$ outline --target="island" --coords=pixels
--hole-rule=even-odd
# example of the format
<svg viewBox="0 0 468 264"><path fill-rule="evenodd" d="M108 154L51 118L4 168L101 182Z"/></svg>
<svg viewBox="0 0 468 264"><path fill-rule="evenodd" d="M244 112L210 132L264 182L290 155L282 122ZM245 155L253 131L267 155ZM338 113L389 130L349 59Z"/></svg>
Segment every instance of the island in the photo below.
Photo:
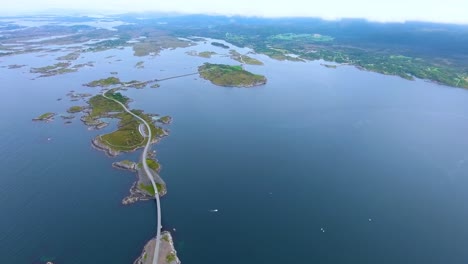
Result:
<svg viewBox="0 0 468 264"><path fill-rule="evenodd" d="M172 122L172 118L169 116L164 116L162 117L161 117L157 120L159 123L166 124L170 124Z"/></svg>
<svg viewBox="0 0 468 264"><path fill-rule="evenodd" d="M244 70L242 66L236 66L220 64L215 64L205 63L197 69L201 77L212 82L213 84L221 86L234 87L250 87L262 85L266 84L267 80L265 76L261 75L254 74L245 70Z"/></svg>
<svg viewBox="0 0 468 264"><path fill-rule="evenodd" d="M192 56L196 56L204 58L211 58L212 56L217 54L216 52L210 51L206 51L200 52L198 53L197 51L193 50L191 51L186 52L186 54Z"/></svg>
<svg viewBox="0 0 468 264"><path fill-rule="evenodd" d="M34 121L52 121L54 117L57 114L50 112L46 112L48 113L41 114L41 115L37 117L32 119Z"/></svg>
<svg viewBox="0 0 468 264"><path fill-rule="evenodd" d="M45 66L44 67L32 68L30 70L31 73L37 73L42 74L38 77L48 77L61 74L73 72L75 72L78 70L75 68L70 68L71 64L72 63L64 62L60 62L53 65Z"/></svg>
<svg viewBox="0 0 468 264"><path fill-rule="evenodd" d="M71 107L66 111L69 113L77 113L82 111L86 108L82 106L73 106Z"/></svg>
<svg viewBox="0 0 468 264"><path fill-rule="evenodd" d="M225 49L229 49L230 47L222 43L218 42L211 42L211 45L218 47L224 48Z"/></svg>
<svg viewBox="0 0 468 264"><path fill-rule="evenodd" d="M115 77L108 77L108 78L96 80L88 83L84 84L84 86L93 87L108 87L108 86L121 84L121 82L119 78Z"/></svg>

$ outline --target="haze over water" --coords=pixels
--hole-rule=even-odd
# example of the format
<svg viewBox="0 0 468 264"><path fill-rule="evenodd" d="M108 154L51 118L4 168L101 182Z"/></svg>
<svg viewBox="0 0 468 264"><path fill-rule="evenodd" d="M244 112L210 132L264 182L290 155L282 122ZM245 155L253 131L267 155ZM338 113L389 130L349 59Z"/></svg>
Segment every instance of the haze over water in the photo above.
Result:
<svg viewBox="0 0 468 264"><path fill-rule="evenodd" d="M467 208L468 142L465 138L468 130L468 94L465 90L446 87L418 80L413 82L394 77L361 71L352 67L324 68L320 63L280 62L258 55L266 66L246 66L251 72L267 75L268 85L251 89L217 87L195 76L165 81L159 89L129 90L124 93L134 100L130 107L174 117L169 136L153 147L162 166L161 175L167 183L168 193L162 200L163 229L176 229L174 236L179 257L183 263L301 263L305 261L309 263L464 263L468 258L464 245L468 243ZM26 68L12 70L0 69L4 102L1 106L0 117L3 122L0 145L0 212L0 263L40 263L53 258L55 263L131 263L139 254L145 242L155 234L154 202L145 202L127 206L119 205L134 180L134 174L111 168L112 161L138 157L140 151L112 159L91 148L90 141L94 136L113 129L111 125L103 131L89 131L76 119L68 126L59 118L48 124L30 122L31 118L48 111L62 113L74 103L63 96L71 90L98 93L97 89L85 88L80 84L108 76L110 71L118 71L122 80L144 80L193 72L204 61L238 64L228 58L218 56L210 60L185 55L185 51L196 49L203 52L211 45L162 52L160 56L145 59L145 70L132 68L140 58L132 57L130 50L89 53L82 61L97 60L96 67L65 75L31 80ZM44 59L31 54L5 58L2 66L28 60L28 66L47 65ZM110 64L103 58L117 54Z"/></svg>

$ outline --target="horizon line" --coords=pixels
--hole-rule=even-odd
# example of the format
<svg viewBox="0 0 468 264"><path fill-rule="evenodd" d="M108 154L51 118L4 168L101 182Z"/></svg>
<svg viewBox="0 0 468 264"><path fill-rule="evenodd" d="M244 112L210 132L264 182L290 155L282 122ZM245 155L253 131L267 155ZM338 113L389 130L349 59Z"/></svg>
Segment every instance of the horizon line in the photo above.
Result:
<svg viewBox="0 0 468 264"><path fill-rule="evenodd" d="M468 26L468 20L464 21L443 21L419 19L378 19L358 16L354 17L350 16L334 17L307 15L260 15L250 14L228 13L206 12L207 13L171 11L159 11L155 10L141 11L120 11L84 9L51 8L50 8L38 11L28 11L26 10L13 12L5 10L0 11L0 17L41 16L58 16L67 17L86 16L93 17L104 16L135 15L154 14L170 16L192 16L196 15L205 16L217 16L230 18L233 17L249 18L272 19L302 19L306 18L311 19L318 19L326 21L357 20L362 20L373 23L393 23L397 24L412 23L419 23L444 24L453 25ZM67 14L63 13L66 10Z"/></svg>

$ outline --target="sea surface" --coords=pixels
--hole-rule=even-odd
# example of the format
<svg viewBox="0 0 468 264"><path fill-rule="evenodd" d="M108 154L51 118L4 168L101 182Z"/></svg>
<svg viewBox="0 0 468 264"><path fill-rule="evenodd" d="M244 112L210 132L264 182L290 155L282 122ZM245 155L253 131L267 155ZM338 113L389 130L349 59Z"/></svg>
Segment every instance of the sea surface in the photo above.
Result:
<svg viewBox="0 0 468 264"><path fill-rule="evenodd" d="M264 62L265 66L245 66L252 72L267 75L268 84L250 89L218 87L196 75L160 82L161 88L130 89L124 93L134 100L129 107L174 117L169 136L153 147L162 166L161 175L167 183L168 194L162 198L163 229L172 231L181 263L200 264L325 263L468 263L468 92L420 80L412 81L359 70L349 65L331 69L322 66L320 61L310 62L274 61L262 55L251 55ZM87 53L75 63L95 61L95 66L84 68L76 73L34 79L37 75L29 73L29 68L54 64L57 57L68 52L27 54L0 58L0 66L18 63L29 65L19 69L0 68L0 89L2 96L0 107L0 263L99 263L128 264L138 257L145 243L156 234L154 200L127 206L120 205L136 177L133 173L111 168L111 162L125 159L138 159L140 151L111 158L91 147L90 140L97 135L112 131L116 123L100 131L89 131L77 118L67 126L59 116L51 123L31 122L32 118L46 112L64 113L71 105L85 105L84 101L72 102L65 96L70 90L98 94L100 89L84 87L83 83L108 76L115 70L123 81L162 78L194 72L204 62L239 64L226 56L227 50L201 43L194 47L162 51L159 56L134 57L129 49ZM184 52L214 50L220 54L210 59L189 56ZM139 61L145 61L144 70L133 67Z"/></svg>

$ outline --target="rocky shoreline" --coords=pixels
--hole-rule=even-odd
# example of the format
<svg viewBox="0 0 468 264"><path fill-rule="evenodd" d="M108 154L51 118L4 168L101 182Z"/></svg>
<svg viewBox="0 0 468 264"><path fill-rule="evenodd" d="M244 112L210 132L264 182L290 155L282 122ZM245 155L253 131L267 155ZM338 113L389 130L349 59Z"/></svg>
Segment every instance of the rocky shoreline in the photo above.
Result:
<svg viewBox="0 0 468 264"><path fill-rule="evenodd" d="M154 197L144 189L140 188L141 185L151 185L151 182L144 171L140 167L139 169L139 164L131 161L125 160L123 161L115 162L111 165L115 168L136 172L137 179L129 190L130 194L124 198L123 197L122 204L127 205L135 203L139 201L144 201L154 199ZM152 173L152 177L157 184L161 184L163 186L162 190L159 194L160 197L164 196L167 192L166 184L156 171L150 169Z"/></svg>
<svg viewBox="0 0 468 264"><path fill-rule="evenodd" d="M158 264L180 264L181 262L177 256L177 252L175 249L171 233L167 231L163 231L161 234L160 249L159 254L159 258L157 261ZM154 256L154 250L156 241L156 237L147 242L140 256L135 260L133 264L151 264Z"/></svg>
<svg viewBox="0 0 468 264"><path fill-rule="evenodd" d="M111 157L114 157L120 154L120 151L115 150L113 149L101 142L100 136L96 136L92 141L92 146L96 149L102 151L104 151L106 154L107 155Z"/></svg>

